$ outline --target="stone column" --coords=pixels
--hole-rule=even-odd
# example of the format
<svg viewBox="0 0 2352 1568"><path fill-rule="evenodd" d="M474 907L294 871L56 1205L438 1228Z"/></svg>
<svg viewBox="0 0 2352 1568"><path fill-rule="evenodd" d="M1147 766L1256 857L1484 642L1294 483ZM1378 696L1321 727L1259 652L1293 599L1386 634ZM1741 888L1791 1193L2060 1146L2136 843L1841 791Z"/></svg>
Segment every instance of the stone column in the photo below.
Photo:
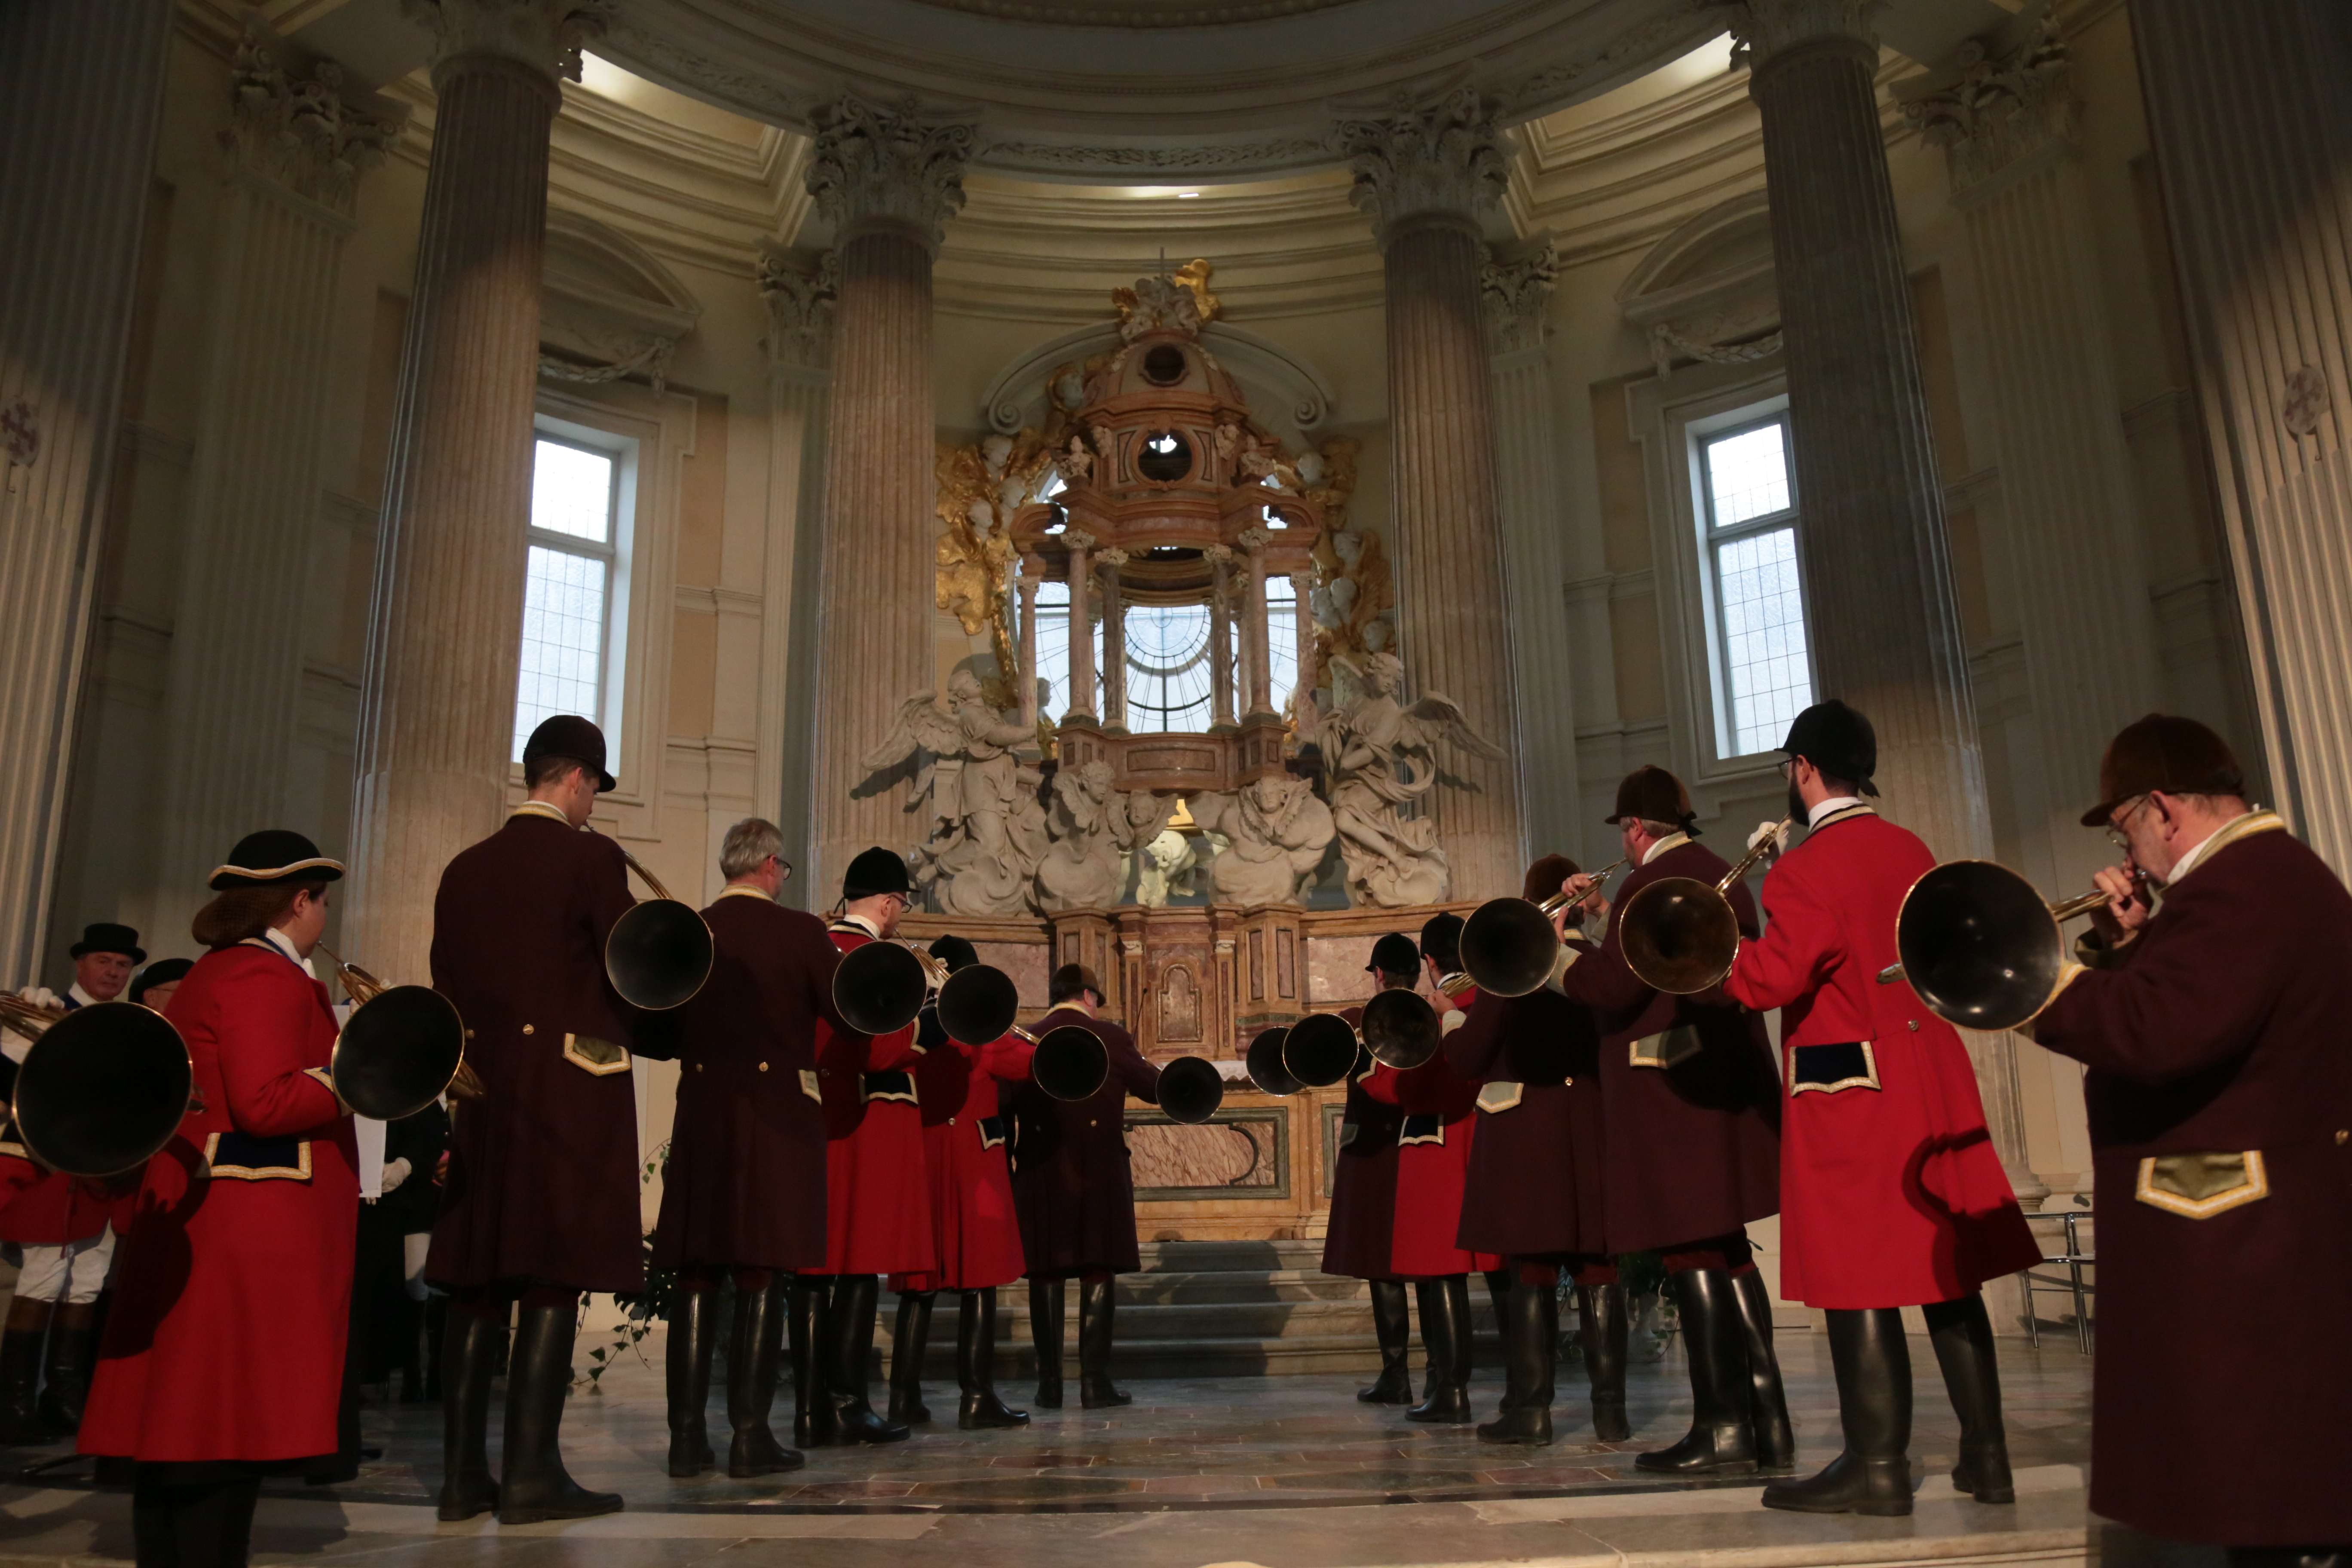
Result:
<svg viewBox="0 0 2352 1568"><path fill-rule="evenodd" d="M1574 852L1583 839L1576 742L1575 664L1562 596L1567 574L1557 455L1558 416L1546 342L1545 312L1561 264L1549 235L1488 258L1481 273L1491 365L1499 515L1517 689L1522 808L1531 847Z"/></svg>
<svg viewBox="0 0 2352 1568"><path fill-rule="evenodd" d="M60 832L101 521L105 511L174 7L166 0L24 0L0 7L0 577L9 599L0 622L0 973L11 986L31 980L39 959Z"/></svg>
<svg viewBox="0 0 2352 1568"><path fill-rule="evenodd" d="M1234 552L1229 545L1212 545L1205 550L1212 570L1211 605L1213 700L1213 727L1232 727L1234 723L1235 660L1231 614L1231 564Z"/></svg>
<svg viewBox="0 0 2352 1568"><path fill-rule="evenodd" d="M831 257L776 250L761 255L754 277L768 314L769 466L762 584L761 694L754 797L773 812L796 873L784 896L795 906L823 908L829 903L807 879L814 840L811 760L815 754L818 630L808 587L821 580L830 348L838 274Z"/></svg>
<svg viewBox="0 0 2352 1568"><path fill-rule="evenodd" d="M1036 688L1037 653L1036 601L1038 579L1032 574L1024 568L1015 585L1019 602L1019 634L1017 681L1020 720L1024 728L1034 729L1037 720Z"/></svg>
<svg viewBox="0 0 2352 1568"><path fill-rule="evenodd" d="M1819 693L1844 699L1869 715L1877 732L1882 806L1945 859L1989 854L1990 826L1908 289L1873 84L1879 49L1866 22L1874 0L1752 0L1735 35L1748 58L1761 124L1790 395L1794 468ZM2011 1037L1968 1037L1991 1134L2013 1184L2031 1204L2045 1193L2029 1167Z"/></svg>
<svg viewBox="0 0 2352 1568"><path fill-rule="evenodd" d="M1063 721L1080 716L1090 722L1096 719L1095 703L1096 675L1092 633L1089 554L1097 542L1091 534L1066 528L1063 536L1069 553L1067 569L1069 590L1068 635L1070 685L1068 704Z"/></svg>
<svg viewBox="0 0 2352 1568"><path fill-rule="evenodd" d="M2341 874L2352 873L2352 663L2344 657L2343 605L2352 602L2352 23L2338 0L2269 0L2258 5L2209 6L2188 0L2131 0L2131 21L2173 245L2267 754L2270 791L2299 832Z"/></svg>
<svg viewBox="0 0 2352 1568"><path fill-rule="evenodd" d="M2049 841L2050 897L2072 896L2113 855L2103 838L2080 827L2106 740L2157 704L2158 658L2104 302L2074 134L2077 108L2055 19L2045 16L2037 28L2013 22L1988 46L1972 42L1955 61L1898 88L1906 116L1946 152L1954 197L1969 237L1998 419L2000 473L2027 678L2046 783L2042 800L2024 802L2029 833Z"/></svg>
<svg viewBox="0 0 2352 1568"><path fill-rule="evenodd" d="M1245 597L1242 629L1247 672L1247 706L1245 719L1272 713L1267 602L1265 595L1265 547L1269 539L1265 530L1253 528L1243 531L1239 537L1246 558Z"/></svg>
<svg viewBox="0 0 2352 1568"><path fill-rule="evenodd" d="M526 568L550 126L561 102L559 79L578 75L580 45L596 31L596 16L572 0L422 0L410 10L435 34L433 142L394 418L360 703L344 931L349 948L387 980L420 982L427 975L432 897L449 858L498 826L509 775Z"/></svg>
<svg viewBox="0 0 2352 1568"><path fill-rule="evenodd" d="M163 721L173 805L162 824L163 852L156 874L158 932L178 933L206 897L203 878L243 833L271 825L318 833L319 824L289 819L287 777L296 739L302 685L303 598L317 522L341 254L354 220L357 175L378 160L396 124L346 99L335 64L303 68L257 30L241 41L229 80L228 171L213 265L204 390L189 486Z"/></svg>
<svg viewBox="0 0 2352 1568"><path fill-rule="evenodd" d="M1125 731L1127 724L1126 655L1124 642L1124 603L1119 571L1130 557L1126 550L1116 547L1101 551L1094 559L1102 574L1103 590L1102 609L1104 631L1103 677L1104 715L1106 728Z"/></svg>
<svg viewBox="0 0 2352 1568"><path fill-rule="evenodd" d="M807 185L833 230L840 268L826 459L825 543L821 591L817 748L814 762L817 848L811 874L824 898L832 897L850 858L871 844L908 851L915 827L905 808L912 781L904 769L870 784L858 760L887 733L889 716L906 697L934 686L935 519L932 267L943 224L962 204L961 176L972 142L971 126L930 122L910 109L887 110L848 96L818 112Z"/></svg>
<svg viewBox="0 0 2352 1568"><path fill-rule="evenodd" d="M1430 107L1340 124L1340 139L1352 158L1355 202L1372 216L1384 261L1392 502L1401 647L1408 700L1442 693L1460 704L1472 728L1503 750L1492 762L1454 748L1444 766L1465 784L1436 788L1424 798L1453 869L1450 897L1486 897L1517 889L1526 855L1517 780L1519 744L1497 512L1492 391L1480 293L1480 216L1499 200L1507 176L1489 104L1466 88Z"/></svg>
<svg viewBox="0 0 2352 1568"><path fill-rule="evenodd" d="M1294 604L1294 640L1297 670L1292 706L1293 712L1311 715L1311 710L1304 705L1311 700L1318 678L1313 621L1310 601L1313 575L1311 571L1302 570L1290 574Z"/></svg>

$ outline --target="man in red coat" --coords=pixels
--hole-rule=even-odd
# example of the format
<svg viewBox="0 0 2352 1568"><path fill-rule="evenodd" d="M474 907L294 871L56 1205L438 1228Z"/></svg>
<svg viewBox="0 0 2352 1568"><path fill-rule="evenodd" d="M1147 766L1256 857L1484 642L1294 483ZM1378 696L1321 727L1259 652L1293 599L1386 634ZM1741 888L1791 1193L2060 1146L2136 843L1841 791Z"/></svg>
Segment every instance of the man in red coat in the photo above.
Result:
<svg viewBox="0 0 2352 1568"><path fill-rule="evenodd" d="M34 1444L77 1429L87 1388L98 1299L109 1275L116 1243L105 1202L93 1188L59 1173L50 1173L0 1206L0 1238L21 1246L22 1265L0 1342L0 1444ZM113 922L94 922L69 950L77 978L64 997L56 997L44 987L28 987L18 994L31 1003L70 1010L121 997L135 968L146 959L135 929ZM13 1067L30 1047L30 1036L9 1028L0 1032L0 1049ZM45 1332L48 1341L45 1378L41 1357ZM37 1403L35 1384L46 1382Z"/></svg>
<svg viewBox="0 0 2352 1568"><path fill-rule="evenodd" d="M2116 735L2101 765L2100 802L2083 820L2107 827L2126 850L2122 863L2097 877L2110 901L2077 950L2091 968L2063 972L2063 987L2028 1028L2042 1046L2084 1063L2099 1206L2100 1316L2093 1405L2092 1510L2157 1537L2229 1547L2235 1563L2352 1562L2352 1494L2343 1419L2352 1405L2352 1343L2344 1322L2352 1294L2352 1056L2343 1039L2352 1004L2352 901L2336 874L2271 812L2250 809L2237 761L2221 737L2189 719L2148 715ZM2248 1332L2242 1291L2251 1279L2286 1286L2264 1292L2261 1332ZM2228 1477L2217 1481L2203 1435L2226 1434ZM2143 872L2164 890L2156 907L2132 873Z"/></svg>
<svg viewBox="0 0 2352 1568"><path fill-rule="evenodd" d="M1373 1405L1412 1405L1412 1396L1410 1369L1411 1315L1405 1282L1393 1274L1394 1216L1399 1133L1403 1114L1393 1103L1382 1103L1366 1090L1370 1060L1360 1056L1359 1068L1348 1079L1332 1167L1332 1193L1320 1271L1368 1281L1381 1371L1372 1384L1358 1391L1358 1400ZM1360 1008L1340 1010L1352 1025L1360 1025ZM1381 974L1378 942L1367 971Z"/></svg>
<svg viewBox="0 0 2352 1568"><path fill-rule="evenodd" d="M667 1354L671 1476L690 1478L714 1465L705 1418L713 1356L716 1300L723 1277L731 1274L736 1289L728 1364L729 1476L742 1479L800 1468L805 1458L778 1443L768 1422L784 1335L790 1275L822 1268L825 1257L825 1127L814 1066L818 1022L842 1027L830 991L839 955L819 919L774 901L789 872L776 826L753 816L728 829L719 860L727 885L701 915L714 935L710 978L677 1012L680 1079L659 1216L652 1239L652 1265L677 1271ZM794 1337L797 1413L805 1421L816 1381L807 1362L813 1337L805 1321Z"/></svg>
<svg viewBox="0 0 2352 1568"><path fill-rule="evenodd" d="M1083 964L1063 964L1048 979L1051 1010L1032 1030L1041 1037L1064 1025L1087 1028L1103 1041L1109 1068L1102 1089L1086 1100L1060 1101L1026 1084L1015 1092L1014 1191L1030 1285L1030 1316L1040 1380L1036 1403L1046 1409L1062 1407L1065 1282L1075 1275L1080 1281L1081 1406L1088 1409L1127 1405L1132 1397L1113 1385L1108 1371L1114 1334L1115 1275L1140 1268L1129 1160L1124 1139L1126 1098L1157 1104L1160 1068L1142 1058L1127 1029L1097 1016L1105 1003L1101 982Z"/></svg>
<svg viewBox="0 0 2352 1568"><path fill-rule="evenodd" d="M467 1056L487 1092L456 1108L444 1199L425 1272L452 1296L444 1353L445 1470L438 1517L460 1521L495 1508L502 1524L586 1516L619 1510L622 1497L581 1489L565 1471L558 1444L582 1292L643 1290L644 1280L631 1012L608 984L603 952L613 926L632 905L624 853L613 839L583 829L599 792L613 788L602 732L583 717L556 716L538 726L524 749L527 799L491 837L462 851L445 869L436 892L430 954L434 986L453 1003L467 1026ZM485 1445L491 1378L511 1311L519 1324L509 1363L501 1476L492 1481Z"/></svg>
<svg viewBox="0 0 2352 1568"><path fill-rule="evenodd" d="M925 1052L912 1022L888 1035L870 1037L827 1024L818 1031L818 1072L827 1131L825 1258L822 1273L833 1282L821 1337L831 1427L804 1434L807 1442L887 1442L906 1439L910 1428L875 1413L866 1384L878 1306L878 1275L928 1272L937 1264L915 1068ZM905 860L887 848L875 846L854 857L845 877L842 914L828 930L832 942L843 954L891 936L915 897Z"/></svg>
<svg viewBox="0 0 2352 1568"><path fill-rule="evenodd" d="M1877 975L1895 961L1895 916L1911 884L1936 862L1925 844L1865 805L1875 763L1875 736L1864 716L1834 699L1801 712L1784 741L1793 815L1809 821L1808 837L1773 868L1763 890L1769 922L1760 941L1743 943L1722 990L1749 1008L1781 1007L1786 1091L1782 1149L1782 1296L1824 1310L1839 1390L1845 1449L1816 1477L1766 1487L1765 1505L1801 1511L1909 1515L1913 1502L1906 1452L1911 1426L1911 1378L1900 1307L1920 1306L1963 1433L1956 1484L1986 1503L2012 1500L1990 1327L1979 1286L2036 1264L2040 1256L1989 1137L1969 1058L1957 1032L1924 1006L1907 984L1879 984Z"/></svg>
<svg viewBox="0 0 2352 1568"><path fill-rule="evenodd" d="M1619 1250L1659 1252L1675 1294L1695 1400L1690 1433L1672 1447L1636 1457L1640 1469L1680 1474L1738 1474L1793 1465L1794 1442L1772 1342L1769 1292L1753 1262L1744 1226L1778 1212L1780 1092L1763 1019L1754 1013L1655 992L1634 976L1622 957L1619 919L1643 888L1669 877L1717 884L1729 869L1723 858L1701 846L1687 790L1667 769L1645 765L1621 780L1612 816L1633 869L1623 884L1597 951L1580 942L1566 943L1556 984L1564 994L1594 1009L1603 1029L1597 1079L1604 1105L1609 1238ZM1744 939L1759 933L1753 900L1743 883L1727 893ZM1563 890L1589 897L1593 879L1577 877Z"/></svg>

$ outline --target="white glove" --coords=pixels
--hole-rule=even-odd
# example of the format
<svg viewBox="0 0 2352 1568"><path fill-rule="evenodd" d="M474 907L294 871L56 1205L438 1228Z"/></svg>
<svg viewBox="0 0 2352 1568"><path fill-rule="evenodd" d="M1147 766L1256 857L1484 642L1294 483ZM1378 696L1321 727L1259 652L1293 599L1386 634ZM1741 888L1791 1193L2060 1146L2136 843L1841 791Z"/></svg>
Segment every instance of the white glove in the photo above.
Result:
<svg viewBox="0 0 2352 1568"><path fill-rule="evenodd" d="M20 999L37 1006L47 1008L57 1008L59 1005L59 998L47 987L36 984L21 988L16 994Z"/></svg>
<svg viewBox="0 0 2352 1568"><path fill-rule="evenodd" d="M1777 853L1785 847L1786 834L1791 825L1780 822L1766 822L1759 825L1749 836L1747 842L1747 847L1751 850L1769 837L1775 840L1772 852Z"/></svg>
<svg viewBox="0 0 2352 1568"><path fill-rule="evenodd" d="M380 1185L380 1194L389 1195L400 1186L412 1173L412 1163L405 1158L399 1158L387 1163L383 1169Z"/></svg>

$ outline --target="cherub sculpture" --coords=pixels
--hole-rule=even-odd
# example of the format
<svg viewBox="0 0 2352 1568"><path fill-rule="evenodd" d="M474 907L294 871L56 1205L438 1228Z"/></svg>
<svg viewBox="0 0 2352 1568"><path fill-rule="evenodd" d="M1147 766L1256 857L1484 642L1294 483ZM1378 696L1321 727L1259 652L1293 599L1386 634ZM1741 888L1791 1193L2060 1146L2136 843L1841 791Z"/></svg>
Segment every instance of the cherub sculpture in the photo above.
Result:
<svg viewBox="0 0 2352 1568"><path fill-rule="evenodd" d="M1034 868L1036 900L1044 910L1106 907L1118 903L1125 883L1126 860L1121 821L1122 812L1110 765L1097 760L1075 768L1065 766L1055 772L1046 822L1050 844Z"/></svg>
<svg viewBox="0 0 2352 1568"><path fill-rule="evenodd" d="M986 702L978 676L961 668L950 676L945 699L923 692L903 700L888 737L860 760L870 774L913 761L916 765L915 809L923 813L923 832L914 860L932 902L945 913L970 915L1019 914L1029 908L1028 889L1036 861L1036 787L1042 775L1021 763L1016 751L1035 742L1032 731Z"/></svg>
<svg viewBox="0 0 2352 1568"><path fill-rule="evenodd" d="M1436 748L1445 742L1481 758L1496 759L1503 752L1469 727L1458 705L1442 693L1427 693L1408 708L1398 700L1402 682L1402 664L1392 653L1374 652L1346 663L1361 686L1358 694L1321 718L1316 732L1324 762L1331 813L1339 840L1351 904L1392 907L1443 901L1449 894L1450 868L1430 821L1403 814L1438 782Z"/></svg>
<svg viewBox="0 0 2352 1568"><path fill-rule="evenodd" d="M1210 881L1217 900L1248 906L1299 903L1335 835L1333 811L1314 795L1310 780L1281 775L1265 775L1231 794L1209 794L1192 797L1191 806L1200 826L1230 840L1210 866Z"/></svg>

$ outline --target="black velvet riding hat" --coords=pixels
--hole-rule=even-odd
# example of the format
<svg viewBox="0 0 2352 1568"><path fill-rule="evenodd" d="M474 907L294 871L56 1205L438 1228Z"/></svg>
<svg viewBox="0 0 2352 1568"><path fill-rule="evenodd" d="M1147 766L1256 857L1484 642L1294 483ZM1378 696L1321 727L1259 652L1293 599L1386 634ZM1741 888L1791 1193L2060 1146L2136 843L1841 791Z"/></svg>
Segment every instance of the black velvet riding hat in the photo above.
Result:
<svg viewBox="0 0 2352 1568"><path fill-rule="evenodd" d="M132 1003L142 1002L151 989L156 986L175 983L184 978L194 966L194 961L184 958L164 958L149 964L135 976L129 988L128 996Z"/></svg>
<svg viewBox="0 0 2352 1568"><path fill-rule="evenodd" d="M523 760L527 777L531 772L535 762L545 757L559 757L579 763L596 775L601 793L615 790L616 779L605 771L606 743L599 727L588 719L576 715L555 715L538 724L526 742Z"/></svg>
<svg viewBox="0 0 2352 1568"><path fill-rule="evenodd" d="M1463 917L1450 910L1444 910L1433 915L1424 923L1420 934L1420 946L1423 952L1436 962L1442 971L1450 973L1459 969L1459 941L1465 922Z"/></svg>
<svg viewBox="0 0 2352 1568"><path fill-rule="evenodd" d="M891 850L877 845L858 853L850 862L844 880L843 896L845 901L891 894L905 896L912 893L912 882L905 859Z"/></svg>
<svg viewBox="0 0 2352 1568"><path fill-rule="evenodd" d="M943 963L950 973L977 963L979 960L976 949L969 940L949 932L937 938L929 945L929 955Z"/></svg>
<svg viewBox="0 0 2352 1568"><path fill-rule="evenodd" d="M1530 902L1539 903L1558 894L1566 879L1580 873L1580 868L1576 861L1563 855L1553 853L1540 857L1528 867L1523 881L1522 898Z"/></svg>
<svg viewBox="0 0 2352 1568"><path fill-rule="evenodd" d="M81 939L69 948L69 956L78 959L89 953L110 953L127 956L134 965L145 962L145 952L139 944L139 934L134 928L113 922L93 922L85 926Z"/></svg>
<svg viewBox="0 0 2352 1568"><path fill-rule="evenodd" d="M1864 796L1878 794L1872 781L1877 761L1874 731L1866 716L1839 700L1832 699L1807 707L1794 720L1780 750L1792 757L1802 756L1826 776L1850 783Z"/></svg>
<svg viewBox="0 0 2352 1568"><path fill-rule="evenodd" d="M1648 763L1625 775L1617 789L1614 814L1603 820L1613 826L1628 820L1673 824L1688 836L1698 837L1690 795L1681 780L1667 769Z"/></svg>
<svg viewBox="0 0 2352 1568"><path fill-rule="evenodd" d="M213 891L225 891L233 888L264 886L297 881L330 882L340 879L346 872L343 864L320 854L316 845L302 834L284 829L269 829L249 834L240 840L224 863L215 868L206 883Z"/></svg>
<svg viewBox="0 0 2352 1568"><path fill-rule="evenodd" d="M1421 953L1419 948L1412 939L1401 933L1391 932L1381 936L1372 946L1367 972L1391 974L1412 974L1419 971Z"/></svg>

